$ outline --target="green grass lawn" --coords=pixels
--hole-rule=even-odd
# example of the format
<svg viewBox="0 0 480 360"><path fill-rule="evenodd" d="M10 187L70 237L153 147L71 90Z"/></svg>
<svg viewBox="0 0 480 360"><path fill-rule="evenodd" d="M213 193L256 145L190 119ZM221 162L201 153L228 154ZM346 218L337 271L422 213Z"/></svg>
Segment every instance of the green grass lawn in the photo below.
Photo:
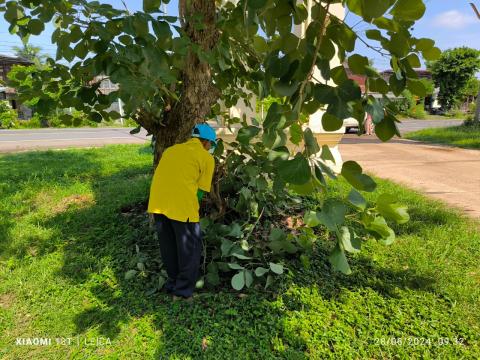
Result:
<svg viewBox="0 0 480 360"><path fill-rule="evenodd" d="M456 127L438 128L431 128L405 134L404 137L409 139L434 143L439 144L443 144L465 148L480 149L480 127L468 126L454 126Z"/></svg>
<svg viewBox="0 0 480 360"><path fill-rule="evenodd" d="M394 228L399 235L393 246L386 247L372 241L364 246L362 253L350 258L354 274L350 276L332 272L326 259L328 244L320 243L308 269L293 260L285 264L290 269L277 290L267 292L251 289L242 296L228 288L200 292L192 303L172 303L167 295L148 292L149 283L140 279L129 281L124 279L125 272L136 265L136 244L143 251L159 251L144 217L122 215L121 209L126 205L144 200L149 189L151 156L143 147L129 145L80 150L50 151L0 156L0 359L364 359L477 359L480 353L480 237L478 224L412 191L385 181L380 182L380 191L394 193L410 207L411 222ZM51 346L15 345L17 338L51 338Z"/></svg>

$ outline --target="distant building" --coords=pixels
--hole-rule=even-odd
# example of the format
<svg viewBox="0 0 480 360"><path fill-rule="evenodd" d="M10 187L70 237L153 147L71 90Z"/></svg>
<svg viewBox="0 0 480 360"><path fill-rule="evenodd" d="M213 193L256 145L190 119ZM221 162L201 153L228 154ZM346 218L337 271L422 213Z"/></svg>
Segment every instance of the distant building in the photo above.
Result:
<svg viewBox="0 0 480 360"><path fill-rule="evenodd" d="M4 55L0 55L0 101L8 101L11 108L17 110L19 119L27 119L31 118L32 111L28 108L19 103L16 99L16 90L12 88L6 86L7 76L11 69L15 65L19 65L28 66L33 64L32 62L24 58L8 56Z"/></svg>

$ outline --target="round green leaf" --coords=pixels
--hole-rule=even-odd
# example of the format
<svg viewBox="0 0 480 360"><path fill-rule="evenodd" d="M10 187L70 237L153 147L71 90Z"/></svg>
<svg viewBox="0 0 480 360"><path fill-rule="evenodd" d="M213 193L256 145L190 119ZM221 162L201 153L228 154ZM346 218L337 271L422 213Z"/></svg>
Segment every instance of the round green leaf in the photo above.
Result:
<svg viewBox="0 0 480 360"><path fill-rule="evenodd" d="M403 20L410 21L415 21L421 18L424 14L426 10L426 7L423 0L398 0L393 8L390 13L396 18Z"/></svg>
<svg viewBox="0 0 480 360"><path fill-rule="evenodd" d="M342 168L341 173L350 184L358 190L371 192L375 190L376 184L373 179L369 176L362 173L362 169L360 165L353 161L348 161L343 164Z"/></svg>
<svg viewBox="0 0 480 360"><path fill-rule="evenodd" d="M45 28L44 23L41 21L37 19L31 19L28 24L28 28L31 34L35 35L39 35Z"/></svg>
<svg viewBox="0 0 480 360"><path fill-rule="evenodd" d="M278 166L278 173L283 180L288 183L301 185L306 183L310 179L311 175L311 170L307 159L300 154L298 154L294 159L280 162Z"/></svg>
<svg viewBox="0 0 480 360"><path fill-rule="evenodd" d="M282 264L276 264L271 262L269 263L270 269L271 271L278 275L283 274L284 269Z"/></svg>
<svg viewBox="0 0 480 360"><path fill-rule="evenodd" d="M231 282L231 284L234 289L239 291L240 290L245 286L245 279L244 272L242 271L240 271L232 277Z"/></svg>
<svg viewBox="0 0 480 360"><path fill-rule="evenodd" d="M255 270L255 275L258 277L260 277L264 275L269 272L269 269L267 269L263 267L257 267Z"/></svg>

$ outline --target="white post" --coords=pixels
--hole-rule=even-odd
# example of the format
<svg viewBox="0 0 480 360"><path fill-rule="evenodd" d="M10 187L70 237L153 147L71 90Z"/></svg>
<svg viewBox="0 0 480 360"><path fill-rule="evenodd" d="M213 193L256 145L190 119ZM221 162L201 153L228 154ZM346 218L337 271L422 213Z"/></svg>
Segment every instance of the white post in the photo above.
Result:
<svg viewBox="0 0 480 360"><path fill-rule="evenodd" d="M122 126L124 125L124 117L123 104L121 99L119 98L118 97L119 111L121 117L120 118Z"/></svg>

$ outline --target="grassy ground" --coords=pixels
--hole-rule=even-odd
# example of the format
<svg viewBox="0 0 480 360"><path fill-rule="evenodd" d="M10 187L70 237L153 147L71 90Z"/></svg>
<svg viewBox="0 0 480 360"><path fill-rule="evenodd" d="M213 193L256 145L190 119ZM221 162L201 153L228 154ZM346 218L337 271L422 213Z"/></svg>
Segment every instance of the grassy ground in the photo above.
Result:
<svg viewBox="0 0 480 360"><path fill-rule="evenodd" d="M5 359L310 359L404 359L421 358L430 359L477 358L480 351L480 274L478 266L480 237L478 225L411 191L388 182L381 182L380 190L395 193L411 208L412 221L395 229L400 234L395 245L385 247L373 242L367 244L361 254L351 259L355 274L348 276L332 272L326 260L325 246L320 245L309 269L293 261L287 264L291 271L275 293L252 290L242 297L230 290L200 293L193 303L174 303L164 294L148 294L148 285L140 280L126 281L123 274L135 264L135 244L158 251L144 223L121 214L122 206L144 200L149 188L151 158L144 148L136 146L110 146L99 149L52 151L0 156L0 358ZM51 346L15 345L17 338L51 338Z"/></svg>
<svg viewBox="0 0 480 360"><path fill-rule="evenodd" d="M425 118L420 119L416 119L405 115L400 114L399 116L398 114L398 118L403 121L404 120L463 120L467 119L468 115L469 114L457 114L459 115L453 117L451 116L439 115L427 114Z"/></svg>
<svg viewBox="0 0 480 360"><path fill-rule="evenodd" d="M408 133L404 136L409 139L454 146L466 148L480 149L480 127L468 126L461 126L442 128L436 128L426 129L414 132Z"/></svg>

